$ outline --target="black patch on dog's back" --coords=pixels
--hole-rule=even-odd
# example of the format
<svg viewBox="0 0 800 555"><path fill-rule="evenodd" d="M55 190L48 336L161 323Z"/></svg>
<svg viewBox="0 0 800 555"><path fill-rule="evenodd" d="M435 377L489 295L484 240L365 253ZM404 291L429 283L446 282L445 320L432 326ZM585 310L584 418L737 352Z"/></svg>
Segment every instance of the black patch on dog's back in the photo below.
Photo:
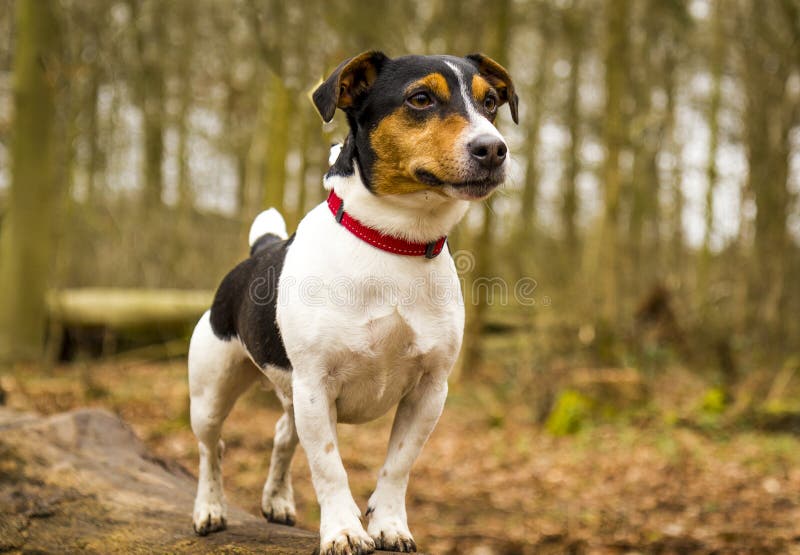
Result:
<svg viewBox="0 0 800 555"><path fill-rule="evenodd" d="M250 250L250 255L251 257L265 249L270 245L274 243L285 241L280 237L272 233L266 233L260 237L251 245Z"/></svg>
<svg viewBox="0 0 800 555"><path fill-rule="evenodd" d="M251 248L251 257L237 265L222 281L217 291L211 308L210 321L214 335L226 341L238 336L260 368L269 365L289 370L290 364L276 320L276 311L278 299L278 284L286 254L295 236L283 240L270 233L258 239Z"/></svg>

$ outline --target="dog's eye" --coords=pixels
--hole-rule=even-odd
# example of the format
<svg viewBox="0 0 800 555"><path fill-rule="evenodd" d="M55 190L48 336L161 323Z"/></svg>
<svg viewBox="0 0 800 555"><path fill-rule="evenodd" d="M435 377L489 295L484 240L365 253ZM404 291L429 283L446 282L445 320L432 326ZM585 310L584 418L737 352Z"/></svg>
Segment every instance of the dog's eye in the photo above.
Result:
<svg viewBox="0 0 800 555"><path fill-rule="evenodd" d="M493 114L497 109L497 99L492 95L487 95L483 102L484 107L488 113Z"/></svg>
<svg viewBox="0 0 800 555"><path fill-rule="evenodd" d="M433 104L433 99L428 93L424 92L418 92L411 95L406 101L410 106L416 109L423 109L428 107Z"/></svg>

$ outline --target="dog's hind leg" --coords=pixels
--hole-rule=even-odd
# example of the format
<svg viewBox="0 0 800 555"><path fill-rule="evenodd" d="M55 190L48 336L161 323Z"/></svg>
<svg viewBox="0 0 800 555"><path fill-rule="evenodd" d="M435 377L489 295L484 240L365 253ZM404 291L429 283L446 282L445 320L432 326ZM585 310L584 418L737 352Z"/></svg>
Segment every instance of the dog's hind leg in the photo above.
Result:
<svg viewBox="0 0 800 555"><path fill-rule="evenodd" d="M226 507L222 486L221 461L224 446L220 438L222 426L236 400L253 382L259 375L259 371L246 356L243 348L237 339L221 340L214 334L209 321L209 312L206 312L197 324L192 336L189 352L189 377L191 425L199 444L199 479L193 514L193 523L196 534L203 535L226 528Z"/></svg>
<svg viewBox="0 0 800 555"><path fill-rule="evenodd" d="M268 521L293 526L296 520L294 498L291 480L291 463L298 441L298 437L294 420L293 407L290 402L283 400L285 412L276 425L273 447L270 463L269 474L263 489L261 506L263 514Z"/></svg>

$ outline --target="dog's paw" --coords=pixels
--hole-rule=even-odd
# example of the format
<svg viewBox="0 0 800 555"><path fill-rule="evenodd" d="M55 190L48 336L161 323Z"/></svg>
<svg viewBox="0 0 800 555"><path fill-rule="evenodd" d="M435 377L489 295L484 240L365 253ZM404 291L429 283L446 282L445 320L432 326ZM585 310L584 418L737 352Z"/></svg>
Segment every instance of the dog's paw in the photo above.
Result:
<svg viewBox="0 0 800 555"><path fill-rule="evenodd" d="M374 552L376 548L374 540L362 529L354 528L340 530L324 538L321 542L319 553L321 555L366 555Z"/></svg>
<svg viewBox="0 0 800 555"><path fill-rule="evenodd" d="M390 514L381 509L382 505L377 505L371 504L367 512L369 518L368 533L374 539L377 549L398 552L409 553L417 551L417 546L407 526L405 515Z"/></svg>
<svg viewBox="0 0 800 555"><path fill-rule="evenodd" d="M210 533L226 529L226 513L224 505L220 503L210 503L202 502L195 505L193 516L193 525L195 533L201 536L204 536Z"/></svg>
<svg viewBox="0 0 800 555"><path fill-rule="evenodd" d="M295 508L293 500L278 496L275 496L262 501L261 511L266 520L272 523L294 526L296 522L296 517Z"/></svg>
<svg viewBox="0 0 800 555"><path fill-rule="evenodd" d="M417 548L416 544L410 533L389 532L381 531L378 536L373 536L377 549L389 551L408 553L416 552Z"/></svg>
<svg viewBox="0 0 800 555"><path fill-rule="evenodd" d="M369 525L368 530L376 545L376 548L388 551L408 553L417 552L417 546L410 532L406 526L388 519L382 522L372 518Z"/></svg>

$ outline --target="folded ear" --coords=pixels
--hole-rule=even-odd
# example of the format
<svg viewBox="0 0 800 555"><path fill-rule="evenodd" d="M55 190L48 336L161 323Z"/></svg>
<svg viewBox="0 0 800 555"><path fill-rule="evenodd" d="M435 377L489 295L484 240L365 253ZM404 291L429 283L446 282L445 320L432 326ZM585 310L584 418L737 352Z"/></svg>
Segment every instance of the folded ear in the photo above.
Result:
<svg viewBox="0 0 800 555"><path fill-rule="evenodd" d="M323 120L327 123L333 118L336 108L346 109L355 105L372 86L383 65L389 58L380 51L367 51L341 63L333 72L313 93L312 99Z"/></svg>
<svg viewBox="0 0 800 555"><path fill-rule="evenodd" d="M506 69L494 60L480 53L467 55L466 58L476 65L480 74L494 87L498 94L500 99L500 104L508 102L510 108L513 121L518 125L518 104L519 100L510 76Z"/></svg>

